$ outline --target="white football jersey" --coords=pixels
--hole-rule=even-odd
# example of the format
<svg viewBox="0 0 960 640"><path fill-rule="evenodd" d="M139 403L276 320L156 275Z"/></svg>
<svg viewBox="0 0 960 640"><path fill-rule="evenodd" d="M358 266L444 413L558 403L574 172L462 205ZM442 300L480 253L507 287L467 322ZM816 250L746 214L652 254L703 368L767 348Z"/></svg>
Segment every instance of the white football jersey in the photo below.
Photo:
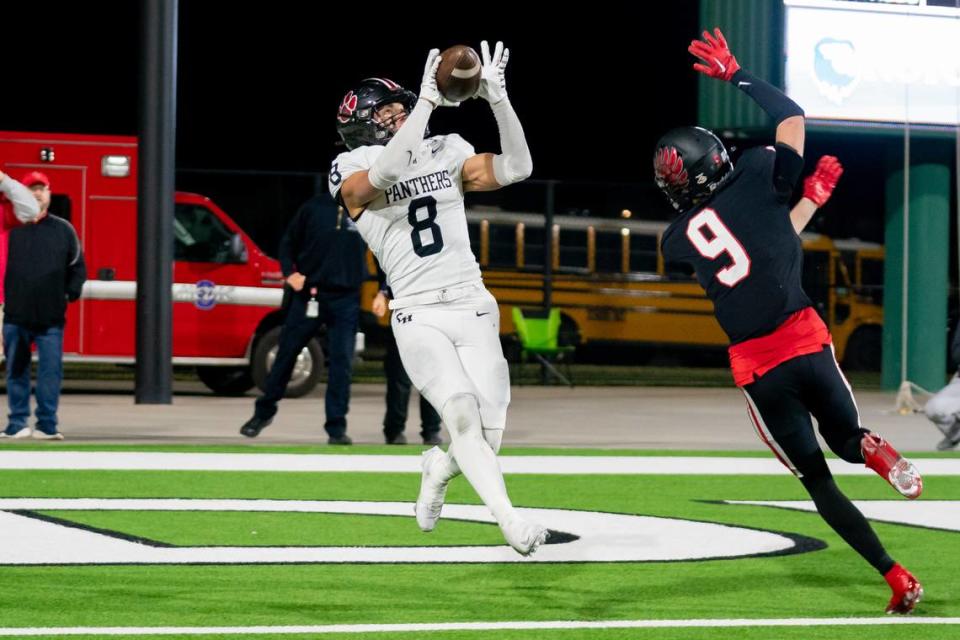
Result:
<svg viewBox="0 0 960 640"><path fill-rule="evenodd" d="M470 245L464 206L464 195L461 174L464 161L475 154L474 148L457 134L432 136L421 143L418 154L410 158L407 170L402 174L400 180L372 201L356 220L357 227L387 275L387 282L396 298L447 288L481 280L481 272ZM380 146L364 146L339 155L332 164L329 181L330 192L336 199L343 182L355 172L369 169L384 148Z"/></svg>

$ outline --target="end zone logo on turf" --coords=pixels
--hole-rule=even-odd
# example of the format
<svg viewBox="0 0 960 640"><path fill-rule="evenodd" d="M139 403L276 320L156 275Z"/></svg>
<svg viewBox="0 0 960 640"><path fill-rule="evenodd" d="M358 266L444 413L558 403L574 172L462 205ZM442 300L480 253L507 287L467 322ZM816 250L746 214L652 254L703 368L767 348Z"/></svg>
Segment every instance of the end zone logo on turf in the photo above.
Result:
<svg viewBox="0 0 960 640"><path fill-rule="evenodd" d="M312 513L405 516L413 520L412 504L401 502L308 501L286 500L120 499L0 498L0 565L174 564L367 563L473 563L540 562L544 563L681 561L793 554L824 548L826 544L812 538L727 525L670 518L559 509L519 508L520 513L551 528L552 536L533 558L522 558L505 544L488 546L356 547L311 546L307 547L175 546L163 541L133 537L122 532L93 528L55 517L56 510L160 512L169 511ZM496 524L485 506L449 504L444 506L443 519Z"/></svg>

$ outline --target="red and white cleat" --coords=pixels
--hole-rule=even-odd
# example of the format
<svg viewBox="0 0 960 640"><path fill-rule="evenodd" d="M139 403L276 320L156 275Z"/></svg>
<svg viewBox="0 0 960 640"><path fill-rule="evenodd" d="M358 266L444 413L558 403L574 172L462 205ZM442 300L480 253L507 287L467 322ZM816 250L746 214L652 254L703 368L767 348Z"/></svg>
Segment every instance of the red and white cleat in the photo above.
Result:
<svg viewBox="0 0 960 640"><path fill-rule="evenodd" d="M908 460L902 457L892 445L877 434L867 433L861 441L861 448L867 467L873 470L886 480L900 493L908 499L915 499L921 495L923 488L922 478L916 467Z"/></svg>
<svg viewBox="0 0 960 640"><path fill-rule="evenodd" d="M912 612L916 604L920 602L924 594L923 586L912 574L899 564L895 564L893 568L883 576L893 591L893 595L886 609L886 614L908 614Z"/></svg>

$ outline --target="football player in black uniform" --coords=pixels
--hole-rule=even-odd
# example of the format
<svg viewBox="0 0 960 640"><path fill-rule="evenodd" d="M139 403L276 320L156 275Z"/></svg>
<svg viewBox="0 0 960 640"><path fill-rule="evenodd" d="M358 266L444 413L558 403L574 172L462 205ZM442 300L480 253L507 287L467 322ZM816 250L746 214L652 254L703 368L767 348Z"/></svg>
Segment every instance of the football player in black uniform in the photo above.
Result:
<svg viewBox="0 0 960 640"><path fill-rule="evenodd" d="M700 60L693 67L708 76L731 82L758 103L776 122L776 145L746 150L734 168L721 141L710 131L696 127L675 128L660 139L654 155L655 181L679 213L661 239L666 262L690 266L713 304L718 321L730 339L729 355L735 382L745 395L749 417L761 438L800 480L827 524L883 575L894 592L886 613L909 613L924 594L919 581L889 556L863 515L836 486L814 433L811 413L831 450L844 461L869 466L907 498L919 497L923 482L915 467L882 438L862 427L853 394L835 359L830 333L801 287L802 251L799 235L817 208L828 199L842 171L837 159L825 155L804 185L804 196L791 211L788 204L802 170L805 127L803 110L776 88L740 68L719 29L690 44L689 51Z"/></svg>

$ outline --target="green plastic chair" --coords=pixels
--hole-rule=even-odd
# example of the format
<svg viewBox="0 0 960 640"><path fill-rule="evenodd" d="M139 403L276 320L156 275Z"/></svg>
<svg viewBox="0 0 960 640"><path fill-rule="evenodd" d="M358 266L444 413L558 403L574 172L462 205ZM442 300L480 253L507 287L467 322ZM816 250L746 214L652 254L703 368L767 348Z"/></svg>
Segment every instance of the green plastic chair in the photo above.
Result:
<svg viewBox="0 0 960 640"><path fill-rule="evenodd" d="M574 351L575 347L557 345L561 321L560 310L555 308L550 310L546 318L526 317L520 307L512 307L512 317L520 342L520 360L518 364L527 362L531 357L540 363L544 371L543 380L545 385L548 380L547 372L570 386L573 387L568 355ZM566 364L567 376L565 376L555 367L553 362L561 360ZM519 384L520 376L514 376Z"/></svg>

